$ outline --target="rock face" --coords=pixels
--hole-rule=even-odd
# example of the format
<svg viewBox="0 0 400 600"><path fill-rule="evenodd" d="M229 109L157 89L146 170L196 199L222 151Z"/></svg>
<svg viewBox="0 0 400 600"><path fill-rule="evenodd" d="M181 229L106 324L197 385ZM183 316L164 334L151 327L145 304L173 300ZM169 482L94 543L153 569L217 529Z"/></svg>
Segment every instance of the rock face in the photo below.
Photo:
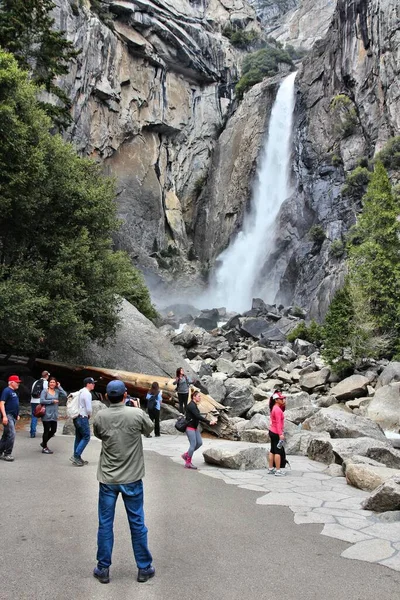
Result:
<svg viewBox="0 0 400 600"><path fill-rule="evenodd" d="M326 37L316 44L304 62L297 76L298 102L296 107L295 144L297 150L294 168L294 194L282 207L276 228L275 247L265 268L270 278L280 282L275 301L310 307L312 316L321 319L325 313L335 290L341 285L344 275L341 259L331 255L330 248L333 241L342 239L355 220L355 212L361 208L353 199L342 194L345 171L355 167L359 158L373 155L387 139L400 133L400 98L399 89L400 55L399 35L400 5L397 0L338 0ZM347 96L356 116L352 133L344 135L330 106L333 98L341 94ZM320 245L313 242L307 232L317 223L325 233L325 238Z"/></svg>
<svg viewBox="0 0 400 600"><path fill-rule="evenodd" d="M219 467L239 470L263 469L267 467L267 452L265 448L259 448L255 447L239 450L225 450L218 448L210 448L203 452L203 456L206 463L221 466Z"/></svg>
<svg viewBox="0 0 400 600"><path fill-rule="evenodd" d="M133 306L128 301L123 301L120 317L121 322L118 328L116 338L103 346L92 344L86 351L84 357L85 363L92 366L165 376L174 376L177 368L183 363L182 357L168 339L158 332L157 328ZM185 370L194 380L197 376L190 368L185 366Z"/></svg>

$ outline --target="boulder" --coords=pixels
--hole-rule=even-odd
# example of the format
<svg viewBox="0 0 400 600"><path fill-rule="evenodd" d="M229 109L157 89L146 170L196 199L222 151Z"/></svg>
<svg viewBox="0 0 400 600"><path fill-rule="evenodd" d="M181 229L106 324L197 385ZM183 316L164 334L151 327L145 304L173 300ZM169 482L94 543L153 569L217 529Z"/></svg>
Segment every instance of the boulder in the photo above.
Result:
<svg viewBox="0 0 400 600"><path fill-rule="evenodd" d="M221 373L213 373L213 376L203 376L200 381L205 385L211 397L218 402L222 402L226 395L226 389L224 385L224 382L227 378L225 374Z"/></svg>
<svg viewBox="0 0 400 600"><path fill-rule="evenodd" d="M332 438L352 438L365 437L377 439L382 441L386 441L385 435L380 427L370 419L345 412L341 410L332 410L334 406L330 408L322 408L314 415L304 421L303 428L312 431L327 431Z"/></svg>
<svg viewBox="0 0 400 600"><path fill-rule="evenodd" d="M248 363L244 365L244 367L248 375L251 376L257 375L263 371L263 369L259 364L255 363Z"/></svg>
<svg viewBox="0 0 400 600"><path fill-rule="evenodd" d="M382 466L375 466L359 464L353 464L351 463L347 465L345 474L347 483L359 489L367 491L373 491L383 483L392 478L390 477L396 476L400 477L400 470L393 469Z"/></svg>
<svg viewBox="0 0 400 600"><path fill-rule="evenodd" d="M207 359L205 358L218 359L218 351L210 346L197 345L187 350L187 357L190 359Z"/></svg>
<svg viewBox="0 0 400 600"><path fill-rule="evenodd" d="M246 428L241 431L240 436L241 441L262 444L266 444L270 442L269 435L268 431L257 429L248 429Z"/></svg>
<svg viewBox="0 0 400 600"><path fill-rule="evenodd" d="M298 355L309 356L313 354L316 350L316 346L304 340L298 339L296 339L293 344L293 348L294 352Z"/></svg>
<svg viewBox="0 0 400 600"><path fill-rule="evenodd" d="M225 386L227 394L223 402L224 405L230 407L229 416L242 416L254 405L254 398L251 390L252 386L249 380L237 378L228 378L225 382Z"/></svg>
<svg viewBox="0 0 400 600"><path fill-rule="evenodd" d="M83 353L82 360L70 358L70 362L75 363L139 373L172 377L175 376L176 370L184 361L171 342L163 335L159 331L152 322L139 312L135 307L123 299L119 314L120 322L117 329L115 338L107 340L104 345L96 344L90 344ZM185 365L185 370L188 375L195 378L195 374L189 366Z"/></svg>
<svg viewBox="0 0 400 600"><path fill-rule="evenodd" d="M268 399L261 401L259 401L255 402L253 406L248 411L246 416L250 419L253 415L258 414L269 416L270 412L269 407L269 397Z"/></svg>
<svg viewBox="0 0 400 600"><path fill-rule="evenodd" d="M329 439L319 438L311 439L307 448L307 455L309 459L328 464L335 463L335 457L332 445Z"/></svg>
<svg viewBox="0 0 400 600"><path fill-rule="evenodd" d="M319 397L314 401L315 405L320 407L321 408L325 408L329 407L338 403L337 397L330 395L327 396L321 396Z"/></svg>
<svg viewBox="0 0 400 600"><path fill-rule="evenodd" d="M292 378L289 374L284 371L280 370L279 370L275 372L274 375L276 378L281 380L282 382L290 385L292 382Z"/></svg>
<svg viewBox="0 0 400 600"><path fill-rule="evenodd" d="M256 363L262 366L264 370L275 369L283 367L286 364L282 357L278 355L275 351L267 348L263 348L259 346L255 347L251 348L248 358L248 362Z"/></svg>
<svg viewBox="0 0 400 600"><path fill-rule="evenodd" d="M325 433L317 433L300 430L296 427L296 432L288 434L287 430L287 426L290 422L285 422L285 432L286 444L285 448L287 454L292 455L307 455L308 448L312 440L316 439L319 440L330 440L329 434Z"/></svg>
<svg viewBox="0 0 400 600"><path fill-rule="evenodd" d="M195 318L194 323L198 326L206 330L206 331L210 331L216 329L218 325L219 318L219 314L217 309L212 309L210 310L204 310Z"/></svg>
<svg viewBox="0 0 400 600"><path fill-rule="evenodd" d="M340 401L351 400L349 399L366 396L367 388L369 383L369 379L361 375L353 375L348 377L340 382L332 388L330 393L336 397Z"/></svg>
<svg viewBox="0 0 400 600"><path fill-rule="evenodd" d="M226 374L229 376L233 376L236 370L234 365L232 361L227 360L223 358L218 358L215 365L217 370L218 371Z"/></svg>
<svg viewBox="0 0 400 600"><path fill-rule="evenodd" d="M175 419L176 420L180 414L179 410L172 406L163 402L161 403L160 420L161 421L173 419Z"/></svg>
<svg viewBox="0 0 400 600"><path fill-rule="evenodd" d="M259 402L266 400L270 401L269 400L271 394L268 392L264 391L258 387L253 387L252 390L253 395L256 403Z"/></svg>
<svg viewBox="0 0 400 600"><path fill-rule="evenodd" d="M285 421L289 421L297 425L303 422L311 417L320 410L319 408L314 406L310 404L310 405L293 408L285 411Z"/></svg>
<svg viewBox="0 0 400 600"><path fill-rule="evenodd" d="M262 335L267 329L271 327L271 323L268 319L264 318L240 318L240 332L243 336L247 337L251 337L255 339L260 339Z"/></svg>
<svg viewBox="0 0 400 600"><path fill-rule="evenodd" d="M274 324L270 324L266 329L264 329L260 337L260 344L268 346L272 342L278 343L286 341L286 334L281 331L278 326Z"/></svg>
<svg viewBox="0 0 400 600"><path fill-rule="evenodd" d="M330 464L323 472L322 470L323 473L328 475L332 477L344 477L343 469L341 465L335 464Z"/></svg>
<svg viewBox="0 0 400 600"><path fill-rule="evenodd" d="M239 470L243 470L262 469L267 468L268 464L267 457L267 453L265 448L257 447L251 447L253 448L238 449L209 448L203 452L203 456L206 463L219 466L218 467Z"/></svg>
<svg viewBox="0 0 400 600"><path fill-rule="evenodd" d="M171 338L172 343L175 345L179 345L185 348L189 348L197 344L197 337L193 332L191 328L187 328L185 327L180 333Z"/></svg>
<svg viewBox="0 0 400 600"><path fill-rule="evenodd" d="M287 345L277 349L278 354L283 356L285 360L289 361L293 361L296 360L297 356L295 352L288 346Z"/></svg>
<svg viewBox="0 0 400 600"><path fill-rule="evenodd" d="M400 382L400 362L393 361L388 364L383 370L379 376L377 382L376 389L396 382Z"/></svg>
<svg viewBox="0 0 400 600"><path fill-rule="evenodd" d="M388 467L393 468L400 469L400 452L392 447L389 443L370 438L356 438L321 440L315 440L311 441L307 454L311 459L329 464L333 462L340 464L349 460L356 455L363 456L371 458Z"/></svg>
<svg viewBox="0 0 400 600"><path fill-rule="evenodd" d="M394 382L379 388L376 392L373 398L371 398L366 409L366 415L371 419L380 425L383 429L391 431L398 431L400 427L400 382ZM400 363L390 363L396 365Z"/></svg>
<svg viewBox="0 0 400 600"><path fill-rule="evenodd" d="M288 411L296 408L307 407L311 407L311 401L310 397L308 393L303 391L298 393L291 393L286 395L286 411Z"/></svg>
<svg viewBox="0 0 400 600"><path fill-rule="evenodd" d="M213 370L211 366L204 361L200 360L196 360L198 361L192 361L190 362L190 366L197 375L198 378L200 379L205 376L210 376L213 374Z"/></svg>
<svg viewBox="0 0 400 600"><path fill-rule="evenodd" d="M276 379L268 379L268 380L264 382L257 385L257 386L260 390L265 392L269 394L269 397L273 391L277 389L281 389L282 387L282 383L280 380Z"/></svg>
<svg viewBox="0 0 400 600"><path fill-rule="evenodd" d="M381 484L376 490L374 490L370 497L365 500L362 505L362 508L378 512L392 511L396 511L400 509L400 477L396 476Z"/></svg>
<svg viewBox="0 0 400 600"><path fill-rule="evenodd" d="M300 387L308 392L312 392L315 388L320 387L326 384L329 378L331 370L327 367L325 367L320 370L300 376Z"/></svg>
<svg viewBox="0 0 400 600"><path fill-rule="evenodd" d="M244 428L245 430L250 429L269 430L269 420L266 416L259 413L256 413L250 420L246 422L246 424Z"/></svg>
<svg viewBox="0 0 400 600"><path fill-rule="evenodd" d="M184 434L180 432L175 428L176 418L172 418L174 419L170 419L161 421L160 426L160 433L162 434L175 435L184 435Z"/></svg>

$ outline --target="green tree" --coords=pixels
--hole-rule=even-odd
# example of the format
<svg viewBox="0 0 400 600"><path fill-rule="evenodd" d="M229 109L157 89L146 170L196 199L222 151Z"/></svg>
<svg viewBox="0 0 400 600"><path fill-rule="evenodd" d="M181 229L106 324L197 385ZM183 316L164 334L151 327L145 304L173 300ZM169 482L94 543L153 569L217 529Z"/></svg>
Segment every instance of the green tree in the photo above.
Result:
<svg viewBox="0 0 400 600"><path fill-rule="evenodd" d="M354 364L352 360L349 356L345 357L346 349L348 350L351 344L351 336L353 332L353 327L354 309L348 281L344 287L338 290L334 296L325 318L323 333L324 348L322 355L329 365L337 372L342 372L347 369L352 368Z"/></svg>
<svg viewBox="0 0 400 600"><path fill-rule="evenodd" d="M393 192L386 170L379 160L376 164L363 200L364 207L354 229L354 242L349 244L349 273L352 284L359 290L367 312L376 325L377 333L399 336L400 330L399 318L400 300L400 224L398 218L400 211L399 203Z"/></svg>
<svg viewBox="0 0 400 600"><path fill-rule="evenodd" d="M71 43L67 40L62 32L54 30L54 20L51 16L51 12L55 6L54 0L0 0L0 47L13 54L22 68L31 72L34 83L43 87L47 92L55 95L58 99L57 104L43 102L42 106L55 123L60 127L66 126L70 121L69 109L71 103L63 90L54 83L56 77L68 73L70 63L78 54Z"/></svg>
<svg viewBox="0 0 400 600"><path fill-rule="evenodd" d="M126 254L112 251L111 234L118 228L113 181L101 174L100 167L90 160L79 158L71 145L65 143L59 135L53 136L49 133L50 121L36 100L37 89L20 69L12 55L0 51L0 130L3 134L0 149L0 308L0 348L5 351L14 351L45 355L53 349L64 355L80 353L89 340L103 340L114 331L118 321L119 296L125 297L150 318L156 316L141 276L132 266Z"/></svg>
<svg viewBox="0 0 400 600"><path fill-rule="evenodd" d="M236 87L236 92L240 100L246 91L266 77L274 75L278 73L280 63L285 63L294 68L293 62L287 51L269 42L265 47L255 52L249 54L243 59L242 75Z"/></svg>

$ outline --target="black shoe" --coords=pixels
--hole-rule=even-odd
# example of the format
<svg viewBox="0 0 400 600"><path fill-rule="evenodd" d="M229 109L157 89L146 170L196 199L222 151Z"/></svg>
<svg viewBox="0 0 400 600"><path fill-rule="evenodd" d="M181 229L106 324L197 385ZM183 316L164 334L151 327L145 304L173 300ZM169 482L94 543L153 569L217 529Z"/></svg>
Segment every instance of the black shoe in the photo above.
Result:
<svg viewBox="0 0 400 600"><path fill-rule="evenodd" d="M137 580L139 582L145 582L147 581L155 575L155 569L151 564L148 568L138 569L138 573Z"/></svg>
<svg viewBox="0 0 400 600"><path fill-rule="evenodd" d="M35 433L31 433L30 436L30 438L35 438L36 436L36 434Z"/></svg>
<svg viewBox="0 0 400 600"><path fill-rule="evenodd" d="M96 567L93 572L93 576L97 579L102 583L106 584L109 583L110 579L109 574L109 568L100 568Z"/></svg>

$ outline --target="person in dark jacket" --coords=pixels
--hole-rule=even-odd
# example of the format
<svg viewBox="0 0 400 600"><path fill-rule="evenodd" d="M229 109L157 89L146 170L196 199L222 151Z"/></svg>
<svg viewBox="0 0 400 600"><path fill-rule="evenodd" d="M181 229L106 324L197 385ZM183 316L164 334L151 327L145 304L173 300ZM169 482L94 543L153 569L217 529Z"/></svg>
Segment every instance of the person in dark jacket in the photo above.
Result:
<svg viewBox="0 0 400 600"><path fill-rule="evenodd" d="M179 367L176 371L176 378L173 382L173 385L175 385L178 396L179 402L179 409L180 413L184 414L187 406L189 394L189 387L193 382L184 372L183 368Z"/></svg>
<svg viewBox="0 0 400 600"><path fill-rule="evenodd" d="M44 431L43 432L43 436L41 444L43 454L53 454L53 451L49 449L47 445L49 440L54 436L57 430L58 408L59 400L67 397L67 394L55 377L50 377L48 381L48 388L43 390L40 397L40 403L44 405L46 411L42 419Z"/></svg>
<svg viewBox="0 0 400 600"><path fill-rule="evenodd" d="M151 388L149 392L146 396L148 413L149 417L154 424L155 428L155 437L160 437L160 414L161 410L162 394L159 388L158 382L152 382Z"/></svg>
<svg viewBox="0 0 400 600"><path fill-rule="evenodd" d="M197 467L192 464L192 457L195 451L201 447L203 442L201 435L198 429L199 422L203 422L214 426L217 422L216 418L210 421L201 415L198 405L201 401L201 397L200 392L196 391L192 395L192 399L186 408L186 420L188 424L186 430L186 434L190 444L187 452L182 455L182 457L185 462L185 468L192 469L197 469Z"/></svg>

